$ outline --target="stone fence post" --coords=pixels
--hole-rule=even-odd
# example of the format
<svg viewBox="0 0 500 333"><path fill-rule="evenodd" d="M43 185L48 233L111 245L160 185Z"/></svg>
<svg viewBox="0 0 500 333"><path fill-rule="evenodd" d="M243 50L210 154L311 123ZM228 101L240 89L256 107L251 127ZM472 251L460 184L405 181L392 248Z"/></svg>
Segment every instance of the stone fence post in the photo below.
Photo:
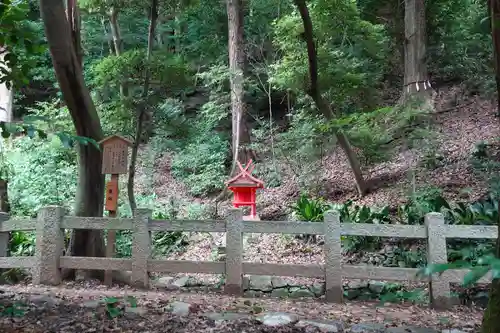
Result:
<svg viewBox="0 0 500 333"><path fill-rule="evenodd" d="M149 223L152 216L152 209L136 209L134 216L133 223L132 262L132 267L131 284L136 287L147 288L149 287L148 260L150 259L151 253L151 233L149 229Z"/></svg>
<svg viewBox="0 0 500 333"><path fill-rule="evenodd" d="M325 213L324 220L324 226L325 242L324 246L325 264L325 297L327 302L332 302L339 303L343 302L343 293L342 272L341 261L342 257L341 240L341 231L340 216L337 211L329 211Z"/></svg>
<svg viewBox="0 0 500 333"><path fill-rule="evenodd" d="M427 265L448 263L447 253L445 224L444 217L441 213L433 213L435 212L426 214L425 219L425 224L427 228ZM445 309L449 307L450 303L450 285L445 273L441 274L442 275L433 274L429 282L429 288L431 307L438 309Z"/></svg>
<svg viewBox="0 0 500 333"><path fill-rule="evenodd" d="M61 281L59 262L61 253L64 246L64 236L61 227L61 223L65 213L65 208L58 206L48 206L40 209L37 216L36 233L35 265L33 268L33 283L37 285L41 284L52 285L58 285Z"/></svg>
<svg viewBox="0 0 500 333"><path fill-rule="evenodd" d="M0 257L7 257L9 253L8 254L9 246L9 241L10 233L8 232L0 232ZM9 220L10 217L9 214L4 212L0 212L0 228L2 224L2 223Z"/></svg>
<svg viewBox="0 0 500 333"><path fill-rule="evenodd" d="M227 217L226 230L226 259L225 263L226 267L225 272L226 270L225 293L232 295L243 295L243 268L242 264L243 260L243 211L240 209L234 209L234 208L229 211L229 216Z"/></svg>

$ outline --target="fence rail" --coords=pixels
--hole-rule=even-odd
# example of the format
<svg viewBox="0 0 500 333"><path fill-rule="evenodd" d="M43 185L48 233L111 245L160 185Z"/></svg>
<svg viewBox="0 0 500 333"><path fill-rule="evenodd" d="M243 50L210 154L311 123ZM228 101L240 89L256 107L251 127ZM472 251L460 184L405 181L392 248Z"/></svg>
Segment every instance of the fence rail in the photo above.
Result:
<svg viewBox="0 0 500 333"><path fill-rule="evenodd" d="M342 278L400 281L425 281L429 283L432 307L445 308L450 304L450 283L460 283L468 270L456 269L428 278L420 278L416 276L418 269L369 266L342 265L341 235L427 239L427 260L428 264L447 263L446 238L495 239L499 236L496 226L467 226L445 225L443 214L430 213L425 216L425 225L341 224L338 213L328 212L325 216L325 221L320 223L275 221L243 221L242 210L232 209L227 220L187 221L151 220L151 210L141 209L136 211L135 218L122 219L102 217L98 218L64 216L64 209L57 206L49 206L41 209L36 219L10 219L8 214L0 213L0 268L32 268L34 284L60 284L60 268L132 271L132 284L142 287L149 287L148 272L179 273L201 273L226 274L225 292L240 296L243 292L243 275L298 276L325 279L326 300L330 302L343 302ZM303 265L243 262L243 233L317 234L325 236L324 250L325 264ZM151 260L151 231L222 232L226 232L226 262L163 260ZM63 229L131 230L133 235L132 259L61 256L63 244ZM34 257L7 257L9 232L18 231L36 230L36 248ZM488 276L479 281L485 284L492 279Z"/></svg>

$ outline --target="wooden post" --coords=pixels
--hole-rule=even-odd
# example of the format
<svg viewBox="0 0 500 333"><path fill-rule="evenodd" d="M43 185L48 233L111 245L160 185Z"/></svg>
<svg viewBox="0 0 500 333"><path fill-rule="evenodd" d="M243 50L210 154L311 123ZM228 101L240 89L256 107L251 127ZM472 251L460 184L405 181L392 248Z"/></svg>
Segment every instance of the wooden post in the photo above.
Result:
<svg viewBox="0 0 500 333"><path fill-rule="evenodd" d="M132 250L132 269L131 284L137 287L147 288L149 285L148 262L151 254L151 234L149 230L149 222L153 212L149 209L137 209L134 213L133 237Z"/></svg>
<svg viewBox="0 0 500 333"><path fill-rule="evenodd" d="M243 257L243 210L231 208L229 212L226 225L226 270L225 293L232 295L243 295L243 269L242 265Z"/></svg>
<svg viewBox="0 0 500 333"><path fill-rule="evenodd" d="M325 297L327 302L332 302L339 303L343 302L343 294L342 273L341 260L342 256L341 241L341 231L340 216L337 211L327 211L324 216L325 240L324 248L325 258Z"/></svg>
<svg viewBox="0 0 500 333"><path fill-rule="evenodd" d="M102 174L111 174L111 180L107 183L106 190L106 209L109 213L109 217L117 217L118 187L118 182L119 174L127 174L128 156L128 149L132 144L132 142L118 135L114 135L109 137L108 137L99 142L103 149L102 170ZM107 236L106 257L111 258L115 256L116 230L108 230ZM112 284L112 270L106 270L105 273L104 283L110 287Z"/></svg>
<svg viewBox="0 0 500 333"><path fill-rule="evenodd" d="M118 184L119 174L111 174L111 180L107 183L106 190L106 209L110 217L117 218L118 198ZM107 235L106 253L106 257L112 258L115 256L116 230L108 230ZM105 272L104 283L109 286L112 286L113 280L112 276L114 272L111 270L106 270Z"/></svg>
<svg viewBox="0 0 500 333"><path fill-rule="evenodd" d="M62 252L64 241L64 235L61 227L61 223L64 216L64 208L59 206L49 206L40 209L37 216L36 235L35 265L33 269L33 284L40 284L56 285L61 282L61 278L59 264L59 260Z"/></svg>
<svg viewBox="0 0 500 333"><path fill-rule="evenodd" d="M445 226L443 214L438 213L428 213L425 217L425 224L427 228L427 264L440 264L448 262L447 255ZM449 307L450 303L450 286L445 273L440 276L435 274L430 278L429 287L431 306L437 309L445 309Z"/></svg>

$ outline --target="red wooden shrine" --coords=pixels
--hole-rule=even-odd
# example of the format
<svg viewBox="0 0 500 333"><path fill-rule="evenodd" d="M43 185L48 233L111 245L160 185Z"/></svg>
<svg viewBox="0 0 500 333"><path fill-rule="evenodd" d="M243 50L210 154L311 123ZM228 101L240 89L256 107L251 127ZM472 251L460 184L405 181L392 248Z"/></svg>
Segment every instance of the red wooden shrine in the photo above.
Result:
<svg viewBox="0 0 500 333"><path fill-rule="evenodd" d="M234 193L233 202L233 207L238 208L244 206L250 206L251 210L250 215L253 219L256 215L256 190L264 187L264 182L252 176L251 172L255 169L251 159L244 168L239 161L237 164L240 170L240 173L231 179L226 182L226 186Z"/></svg>

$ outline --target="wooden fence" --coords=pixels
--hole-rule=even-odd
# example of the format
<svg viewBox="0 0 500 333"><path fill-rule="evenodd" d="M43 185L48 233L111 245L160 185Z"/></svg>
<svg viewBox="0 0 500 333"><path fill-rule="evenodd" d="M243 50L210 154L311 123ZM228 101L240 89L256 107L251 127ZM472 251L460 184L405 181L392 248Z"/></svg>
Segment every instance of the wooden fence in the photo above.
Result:
<svg viewBox="0 0 500 333"><path fill-rule="evenodd" d="M447 263L446 238L497 239L497 226L479 226L445 225L443 216L438 213L426 214L424 225L341 224L337 212L327 212L324 223L273 221L244 221L242 211L238 209L231 209L226 221L207 220L199 221L179 220L181 221L151 220L151 210L138 208L134 218L123 219L113 218L96 218L65 216L65 210L57 205L41 208L36 219L21 220L11 219L4 213L0 213L0 268L30 268L33 273L33 283L55 285L61 283L60 268L131 271L132 283L139 287L148 287L149 281L148 272L179 273L201 273L226 274L225 292L240 296L243 292L243 274L321 278L325 280L325 297L328 302L343 302L342 278L399 281L412 281L423 279L416 276L418 269L369 266L341 265L341 235L392 237L422 239L427 239L427 263ZM243 233L317 234L325 236L324 251L325 265L314 264L304 265L243 262ZM151 231L220 232L226 232L226 262L151 260ZM131 230L133 235L131 259L62 256L64 235L63 229ZM431 304L438 308L448 308L450 297L450 283L460 283L468 270L456 269L425 279L429 284ZM34 257L6 257L10 231L36 230L36 250ZM489 282L491 277L485 277L480 282Z"/></svg>

